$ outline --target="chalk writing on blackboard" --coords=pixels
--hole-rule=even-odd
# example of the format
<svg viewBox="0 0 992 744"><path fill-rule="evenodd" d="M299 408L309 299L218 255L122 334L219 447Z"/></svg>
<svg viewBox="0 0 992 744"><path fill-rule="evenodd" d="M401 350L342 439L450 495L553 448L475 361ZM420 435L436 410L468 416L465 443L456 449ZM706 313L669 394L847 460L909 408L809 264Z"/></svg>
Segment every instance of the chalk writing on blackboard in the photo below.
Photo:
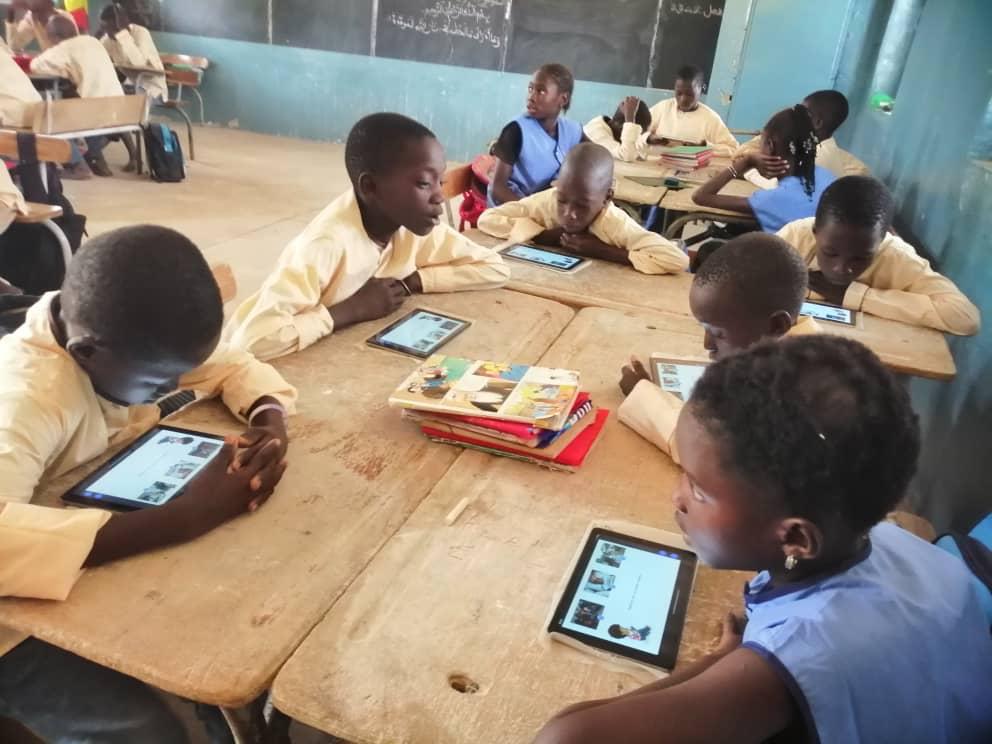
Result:
<svg viewBox="0 0 992 744"><path fill-rule="evenodd" d="M704 18L719 17L723 16L723 8L717 7L710 5L705 6L699 5L688 5L680 3L673 3L670 7L671 12L676 15L702 15Z"/></svg>
<svg viewBox="0 0 992 744"><path fill-rule="evenodd" d="M495 33L492 28L494 10L498 10L500 16L504 12L506 0L439 0L415 15L394 12L387 15L385 21L401 29L413 31L426 35L445 35L465 38L499 49L503 44L503 35Z"/></svg>

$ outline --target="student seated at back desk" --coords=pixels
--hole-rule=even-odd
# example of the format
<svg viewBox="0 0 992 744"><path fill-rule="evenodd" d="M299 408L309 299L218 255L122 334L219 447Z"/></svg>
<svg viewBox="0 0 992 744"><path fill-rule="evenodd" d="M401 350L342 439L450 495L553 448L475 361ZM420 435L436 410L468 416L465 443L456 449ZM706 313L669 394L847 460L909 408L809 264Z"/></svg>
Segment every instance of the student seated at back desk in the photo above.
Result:
<svg viewBox="0 0 992 744"><path fill-rule="evenodd" d="M722 170L693 192L692 201L699 205L737 212L754 217L765 232L775 232L790 221L814 215L821 193L835 179L829 171L815 164L816 139L809 111L802 104L779 112L772 117L765 126L762 135L762 148L760 152L750 152L735 158L731 165ZM779 178L778 185L772 189L756 191L748 197L719 194L720 190L734 178L742 178L751 168L755 168L766 178Z"/></svg>
<svg viewBox="0 0 992 744"><path fill-rule="evenodd" d="M975 335L980 328L980 312L951 281L931 269L929 262L917 254L911 245L887 231L894 210L892 197L883 183L867 176L847 176L836 181L823 192L815 217L790 222L777 233L795 248L808 267L811 297L881 317L961 335Z"/></svg>
<svg viewBox="0 0 992 744"><path fill-rule="evenodd" d="M45 294L29 311L24 325L0 342L0 595L64 600L85 568L192 539L239 515L255 510L272 492L284 472L287 446L285 415L293 409L296 393L273 369L243 352L217 346L224 316L219 290L198 248L182 235L162 227L141 226L121 229L93 238L79 251L69 267L62 291ZM41 480L57 477L149 429L158 420L158 407L140 404L176 387L220 396L231 411L247 423L235 469L233 441L189 486L184 495L159 507L116 515L97 509L59 509L30 504ZM118 732L113 741L176 742L182 728L142 684L30 638L0 657L0 715L17 718L48 741L108 741L107 731Z"/></svg>
<svg viewBox="0 0 992 744"><path fill-rule="evenodd" d="M738 143L717 113L699 100L703 84L703 73L699 68L689 65L679 69L675 80L673 97L662 101L651 108L651 122L649 142L653 144L683 144L710 145L716 155L730 156L738 147Z"/></svg>
<svg viewBox="0 0 992 744"><path fill-rule="evenodd" d="M992 739L992 636L965 563L882 519L901 499L914 474L920 447L918 422L905 390L868 349L849 339L823 334L763 343L710 365L696 385L674 433L684 474L672 497L675 517L691 548L710 568L758 571L744 589L745 618L728 615L719 647L709 656L676 669L670 676L618 697L577 703L558 714L537 737L537 744L802 741L807 742L898 742L902 744L981 744Z"/></svg>
<svg viewBox="0 0 992 744"><path fill-rule="evenodd" d="M52 0L13 0L7 11L5 27L7 44L13 52L22 52L28 49L33 41L42 52L57 43L57 39L52 39L47 25L54 16L61 16L76 25L72 15L66 11L55 8Z"/></svg>
<svg viewBox="0 0 992 744"><path fill-rule="evenodd" d="M168 89L162 61L150 32L144 27L131 21L127 12L120 4L114 3L104 7L100 16L102 27L105 34L101 41L115 65L131 68L160 70L160 75L141 74L133 81L138 91L146 94L150 100L165 100L168 96Z"/></svg>
<svg viewBox="0 0 992 744"><path fill-rule="evenodd" d="M804 98L802 104L809 110L818 141L816 153L816 164L827 169L837 178L852 175L871 175L868 167L855 156L839 147L833 135L846 120L849 110L849 105L845 96L837 90L819 90ZM762 139L758 136L740 146L734 157L746 154L751 151L760 152ZM774 188L777 183L775 179L764 179L753 170L748 172L747 178L763 188Z"/></svg>
<svg viewBox="0 0 992 744"><path fill-rule="evenodd" d="M648 151L647 139L651 123L651 113L644 101L634 96L627 96L622 101L611 118L605 115L596 117L588 122L583 129L587 140L606 148L614 158L626 162L646 159Z"/></svg>
<svg viewBox="0 0 992 744"><path fill-rule="evenodd" d="M232 343L262 359L270 359L304 349L335 330L388 315L400 306L407 294L493 288L507 282L511 273L496 250L477 245L439 220L444 200L440 184L446 165L443 150L433 133L421 124L400 114L378 113L359 120L348 135L344 161L353 187L332 202L285 250L264 285L237 309L225 333Z"/></svg>
<svg viewBox="0 0 992 744"><path fill-rule="evenodd" d="M0 48L0 127L25 128L32 126L34 106L43 99L27 75L8 53Z"/></svg>
<svg viewBox="0 0 992 744"><path fill-rule="evenodd" d="M763 339L818 333L821 329L813 319L799 315L807 290L807 274L804 264L786 242L772 235L761 233L749 233L732 239L715 250L698 268L690 290L689 303L694 316L704 328L703 344L712 359L718 360L749 347ZM678 462L680 458L674 448L674 432L684 402L654 383L642 363L635 358L622 369L620 387L626 398L618 410L618 419Z"/></svg>
<svg viewBox="0 0 992 744"><path fill-rule="evenodd" d="M73 83L80 98L122 96L124 92L111 59L101 43L93 37L79 34L74 23L61 16L54 16L48 23L48 33L55 44L31 61L32 73L55 75L69 79ZM107 177L112 173L102 153L106 143L106 137L90 137L86 139L88 149L85 158L85 166L79 158L65 169L70 176L77 175L86 177L86 164L97 175Z"/></svg>
<svg viewBox="0 0 992 744"><path fill-rule="evenodd" d="M528 86L526 113L519 116L504 127L491 153L498 159L488 188L487 202L490 207L525 197L548 188L557 175L569 150L585 138L581 125L562 115L570 108L575 79L568 68L559 64L546 64L536 71Z"/></svg>
<svg viewBox="0 0 992 744"><path fill-rule="evenodd" d="M688 268L688 258L679 247L658 234L645 229L612 202L613 188L613 159L606 149L594 143L581 143L570 151L566 158L556 187L488 210L479 218L479 229L496 237L559 246L574 254L632 266L639 271L650 274L678 273Z"/></svg>

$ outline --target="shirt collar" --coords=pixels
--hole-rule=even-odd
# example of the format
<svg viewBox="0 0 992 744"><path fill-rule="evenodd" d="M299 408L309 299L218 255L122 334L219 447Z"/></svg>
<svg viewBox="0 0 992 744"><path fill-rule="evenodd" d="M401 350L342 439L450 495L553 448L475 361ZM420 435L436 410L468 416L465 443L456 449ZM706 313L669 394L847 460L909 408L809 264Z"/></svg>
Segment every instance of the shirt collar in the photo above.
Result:
<svg viewBox="0 0 992 744"><path fill-rule="evenodd" d="M816 574L798 582L789 583L779 586L771 586L767 571L762 572L745 586L745 604L749 607L800 592L804 591L821 583L828 578L847 572L865 560L870 556L872 549L871 538L867 537L864 546L850 558L830 570Z"/></svg>

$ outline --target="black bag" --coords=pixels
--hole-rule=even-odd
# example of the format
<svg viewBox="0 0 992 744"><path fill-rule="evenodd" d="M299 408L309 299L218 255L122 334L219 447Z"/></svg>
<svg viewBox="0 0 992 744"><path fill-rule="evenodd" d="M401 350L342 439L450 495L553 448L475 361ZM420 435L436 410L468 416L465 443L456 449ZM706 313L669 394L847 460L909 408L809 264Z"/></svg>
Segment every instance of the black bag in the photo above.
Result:
<svg viewBox="0 0 992 744"><path fill-rule="evenodd" d="M40 224L12 223L0 237L0 276L30 295L37 295L60 288L65 270L62 245L49 228ZM26 201L56 205L62 207L63 215L52 221L63 231L73 254L79 248L85 231L86 217L75 212L71 204L62 193L62 185L54 164L39 164L35 136L30 133L17 133L19 161L13 172Z"/></svg>
<svg viewBox="0 0 992 744"><path fill-rule="evenodd" d="M185 165L181 146L178 137L174 131L164 124L153 123L146 126L143 131L149 170L152 179L157 182L182 182L185 178Z"/></svg>

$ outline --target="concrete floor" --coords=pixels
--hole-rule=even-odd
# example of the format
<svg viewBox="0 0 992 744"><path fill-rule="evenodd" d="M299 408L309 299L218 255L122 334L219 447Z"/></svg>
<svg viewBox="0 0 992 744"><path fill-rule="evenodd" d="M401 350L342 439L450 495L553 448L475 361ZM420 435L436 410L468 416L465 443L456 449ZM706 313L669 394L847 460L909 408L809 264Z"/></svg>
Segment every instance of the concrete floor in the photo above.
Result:
<svg viewBox="0 0 992 744"><path fill-rule="evenodd" d="M77 210L87 216L89 236L127 225L150 223L171 227L190 237L201 249L210 263L229 262L238 280L238 300L256 290L284 247L320 210L349 186L343 163L343 145L313 142L218 128L196 127L194 131L197 159L189 164L187 180L182 183L155 183L147 177L120 172L127 160L123 146L112 142L104 152L115 175L111 178L94 178L87 181L64 181L65 192ZM175 130L183 137L183 128Z"/></svg>
<svg viewBox="0 0 992 744"><path fill-rule="evenodd" d="M115 177L63 182L65 192L77 210L88 217L87 229L91 237L116 227L144 223L164 225L184 233L200 247L211 264L226 262L232 266L239 286L236 302L257 289L287 243L327 204L349 186L343 163L343 145L312 142L217 128L196 127L194 133L198 159L189 165L187 180L178 184L158 184L143 176L120 172L127 160L123 146L112 142L105 152ZM326 744L338 740L295 723L290 732L294 744ZM190 705L176 704L176 710L188 726L193 744L209 744ZM237 304L231 301L225 308L230 312Z"/></svg>

